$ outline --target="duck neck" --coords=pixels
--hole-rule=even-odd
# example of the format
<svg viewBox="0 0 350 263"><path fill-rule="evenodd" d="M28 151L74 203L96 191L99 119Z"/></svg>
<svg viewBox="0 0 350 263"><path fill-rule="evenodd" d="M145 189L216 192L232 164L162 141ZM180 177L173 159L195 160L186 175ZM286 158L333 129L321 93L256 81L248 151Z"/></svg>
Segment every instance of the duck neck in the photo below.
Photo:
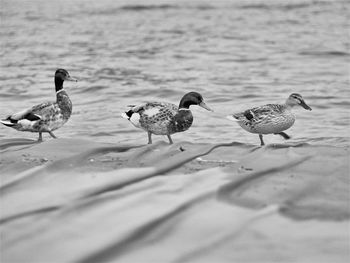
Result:
<svg viewBox="0 0 350 263"><path fill-rule="evenodd" d="M287 98L287 101L285 103L285 108L289 110L291 110L295 105L291 103L290 102Z"/></svg>
<svg viewBox="0 0 350 263"><path fill-rule="evenodd" d="M61 78L57 77L55 77L55 88L56 92L57 92L63 89L63 82L64 82Z"/></svg>
<svg viewBox="0 0 350 263"><path fill-rule="evenodd" d="M179 104L179 109L189 109L190 105L192 105L190 101L183 99L182 98Z"/></svg>

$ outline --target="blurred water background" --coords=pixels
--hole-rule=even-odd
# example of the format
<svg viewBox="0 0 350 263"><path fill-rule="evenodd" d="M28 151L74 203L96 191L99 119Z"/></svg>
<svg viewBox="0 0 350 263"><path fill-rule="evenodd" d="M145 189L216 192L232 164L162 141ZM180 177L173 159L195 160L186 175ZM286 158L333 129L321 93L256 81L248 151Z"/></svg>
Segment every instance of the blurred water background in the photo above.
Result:
<svg viewBox="0 0 350 263"><path fill-rule="evenodd" d="M202 94L206 102L215 112L211 113L195 106L190 107L195 117L191 130L173 136L173 141L212 142L238 141L245 143L259 144L258 136L247 133L236 124L226 119L225 115L263 104L284 102L289 94L295 92L301 93L313 110L296 109L297 121L288 132L294 141L340 146L349 145L349 60L350 56L349 25L350 4L347 0L321 1L307 0L285 1L193 1L177 0L163 1L69 0L57 1L37 0L33 1L11 0L0 0L1 16L0 106L2 118L17 111L47 100L55 100L53 77L56 68L64 68L81 81L77 83L64 83L73 103L73 114L69 122L55 133L59 137L83 138L103 142L124 142L147 143L147 134L120 117L120 113L127 109L127 105L140 103L146 100L158 100L178 103L186 92L197 91ZM37 138L36 134L22 133L3 126L0 130L0 138ZM265 138L265 143L284 142L279 136L269 136ZM157 136L154 141L168 139Z"/></svg>

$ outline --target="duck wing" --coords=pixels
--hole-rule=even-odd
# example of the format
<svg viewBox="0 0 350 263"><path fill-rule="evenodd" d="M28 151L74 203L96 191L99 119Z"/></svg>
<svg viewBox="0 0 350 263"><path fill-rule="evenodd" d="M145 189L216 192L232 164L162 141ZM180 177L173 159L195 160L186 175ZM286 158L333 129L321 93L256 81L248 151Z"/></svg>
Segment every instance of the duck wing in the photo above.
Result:
<svg viewBox="0 0 350 263"><path fill-rule="evenodd" d="M44 119L50 116L56 112L59 108L57 104L53 102L45 102L40 104L39 104L32 107L28 109L23 110L12 115L8 116L6 120L12 123L17 123L17 122L22 120L35 121Z"/></svg>
<svg viewBox="0 0 350 263"><path fill-rule="evenodd" d="M133 113L137 113L141 115L150 116L151 116L155 115L164 110L170 111L174 116L177 112L179 108L175 105L170 103L158 102L146 102L146 103L138 105L127 105L132 108L127 112L125 112L126 117L130 118L131 117Z"/></svg>
<svg viewBox="0 0 350 263"><path fill-rule="evenodd" d="M143 112L142 113L148 116L152 116L157 114L163 111L166 111L172 115L175 115L178 111L178 107L175 105L171 103L159 102L147 102L142 108Z"/></svg>
<svg viewBox="0 0 350 263"><path fill-rule="evenodd" d="M171 120L176 114L178 111L178 107L175 105L170 103L158 102L147 102L147 103L134 107L132 110L140 115L140 122L154 123L161 122L167 122Z"/></svg>
<svg viewBox="0 0 350 263"><path fill-rule="evenodd" d="M263 121L268 118L279 115L283 113L285 109L284 105L274 104L268 104L266 105L265 105L246 110L246 111L238 113L233 115L234 118L240 121L242 121L254 123Z"/></svg>
<svg viewBox="0 0 350 263"><path fill-rule="evenodd" d="M55 115L59 115L57 114L61 113L61 110L56 102L45 102L38 105L32 107L32 113L38 116L43 120L47 120L52 118Z"/></svg>

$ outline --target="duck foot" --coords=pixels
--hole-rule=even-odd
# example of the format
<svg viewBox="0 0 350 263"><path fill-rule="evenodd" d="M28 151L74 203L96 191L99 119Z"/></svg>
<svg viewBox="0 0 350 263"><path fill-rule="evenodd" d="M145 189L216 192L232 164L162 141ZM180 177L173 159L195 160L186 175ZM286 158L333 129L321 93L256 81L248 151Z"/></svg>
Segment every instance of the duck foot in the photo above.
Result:
<svg viewBox="0 0 350 263"><path fill-rule="evenodd" d="M170 136L171 135L167 135L167 136L169 140L169 144L173 144L173 142Z"/></svg>
<svg viewBox="0 0 350 263"><path fill-rule="evenodd" d="M263 139L263 135L261 134L259 134L259 138L261 143L261 146L264 146L265 145Z"/></svg>
<svg viewBox="0 0 350 263"><path fill-rule="evenodd" d="M275 133L275 135L279 135L283 137L283 138L287 140L291 138L289 135L283 132L279 132L281 133Z"/></svg>
<svg viewBox="0 0 350 263"><path fill-rule="evenodd" d="M39 137L37 141L40 142L42 142L42 132L39 132Z"/></svg>
<svg viewBox="0 0 350 263"><path fill-rule="evenodd" d="M148 132L148 144L152 144L152 140L151 136L152 136L151 132Z"/></svg>

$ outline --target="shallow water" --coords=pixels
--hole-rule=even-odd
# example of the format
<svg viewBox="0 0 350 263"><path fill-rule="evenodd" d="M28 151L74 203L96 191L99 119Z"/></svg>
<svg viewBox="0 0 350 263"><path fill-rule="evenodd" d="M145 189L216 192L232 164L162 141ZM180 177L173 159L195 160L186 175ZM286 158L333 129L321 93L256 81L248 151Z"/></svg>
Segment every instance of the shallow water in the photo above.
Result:
<svg viewBox="0 0 350 263"><path fill-rule="evenodd" d="M66 1L34 1L2 0L1 5L1 28L0 97L1 113L3 117L16 111L43 101L54 100L53 75L56 68L63 67L80 80L77 84L64 83L73 103L73 115L67 124L55 133L59 137L92 139L98 141L144 143L148 140L145 133L135 128L119 115L127 106L149 100L162 100L177 104L184 93L198 90L215 113L211 113L197 107L192 107L195 120L193 126L189 131L173 136L174 141L210 142L215 143L235 140L244 143L259 144L258 136L243 131L237 124L225 119L226 114L267 103L283 102L291 92L300 92L314 111L308 112L301 108L296 110L297 122L288 132L292 137L292 141L341 146L348 145L349 119L349 68L350 48L347 28L349 1L215 1L146 1L119 1L111 0L89 1L82 0ZM0 127L0 138L37 138L35 134L21 133L6 127ZM282 143L283 139L276 136L266 136L266 143ZM154 140L167 140L158 136Z"/></svg>

